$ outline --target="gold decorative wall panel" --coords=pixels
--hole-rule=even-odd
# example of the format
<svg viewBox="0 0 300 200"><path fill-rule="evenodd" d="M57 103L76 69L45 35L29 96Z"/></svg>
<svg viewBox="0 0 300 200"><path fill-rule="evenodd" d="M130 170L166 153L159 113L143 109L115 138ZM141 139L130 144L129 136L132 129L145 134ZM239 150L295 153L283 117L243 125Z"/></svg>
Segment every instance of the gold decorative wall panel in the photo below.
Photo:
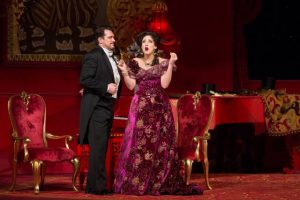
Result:
<svg viewBox="0 0 300 200"><path fill-rule="evenodd" d="M57 61L80 61L85 53L95 47L93 27L94 27L95 18L99 16L99 12L106 12L107 19L114 30L117 40L117 45L123 50L132 43L133 39L137 33L147 28L147 24L150 19L152 11L151 9L155 0L45 0L41 1L23 0L11 0L8 6L8 61L48 61L52 62ZM99 5L107 5L106 9L98 8ZM97 1L105 1L104 3Z"/></svg>

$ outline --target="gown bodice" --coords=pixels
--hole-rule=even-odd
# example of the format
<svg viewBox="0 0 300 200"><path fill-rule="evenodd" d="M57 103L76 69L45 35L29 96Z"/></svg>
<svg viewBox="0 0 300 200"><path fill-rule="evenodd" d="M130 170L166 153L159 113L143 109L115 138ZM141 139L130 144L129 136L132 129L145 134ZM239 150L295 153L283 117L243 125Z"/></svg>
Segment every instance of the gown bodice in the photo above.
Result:
<svg viewBox="0 0 300 200"><path fill-rule="evenodd" d="M170 60L163 60L162 62L156 65L155 65L148 69L144 69L138 66L138 64L136 61L132 61L130 65L129 66L129 76L132 78L136 79L136 82L138 86L136 93L137 94L143 96L154 96L164 92L163 88L161 86L161 77L166 71L168 67L169 61Z"/></svg>

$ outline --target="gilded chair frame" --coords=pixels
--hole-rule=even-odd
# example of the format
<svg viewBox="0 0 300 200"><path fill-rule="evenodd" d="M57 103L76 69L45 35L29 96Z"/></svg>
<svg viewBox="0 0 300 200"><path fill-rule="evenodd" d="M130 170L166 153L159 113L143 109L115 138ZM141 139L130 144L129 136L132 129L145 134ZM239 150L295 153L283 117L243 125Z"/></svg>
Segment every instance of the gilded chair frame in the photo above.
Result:
<svg viewBox="0 0 300 200"><path fill-rule="evenodd" d="M12 134L13 146L12 174L12 182L11 186L9 190L11 191L15 191L17 171L18 163L19 165L18 158L18 154L20 150L20 145L23 144L24 152L24 158L23 162L26 163L30 162L32 167L33 172L34 184L34 193L37 195L44 184L46 168L46 163L41 160L31 160L30 155L28 149L28 145L31 140L26 137L19 137L18 132L17 126L12 112L12 99L18 95L14 95L9 98L8 103L8 111L13 130ZM46 132L46 106L45 107L44 113L43 128L43 139L44 147L47 148L48 146L47 139L55 139L53 140L61 139L65 139L65 148L70 149L69 142L74 138L70 135L55 135ZM76 186L76 178L78 174L80 164L79 159L76 157L69 161L72 163L73 167L72 183L72 187L74 191L79 191ZM27 109L30 100L30 96L34 95L39 96L45 105L46 105L44 99L40 95L36 94L27 94L24 90L21 94L22 100Z"/></svg>
<svg viewBox="0 0 300 200"><path fill-rule="evenodd" d="M209 183L209 169L208 152L207 154L208 146L208 142L207 142L210 138L210 134L209 130L214 111L214 99L209 97L210 98L211 106L211 111L208 118L208 121L205 127L203 136L196 136L191 140L196 143L195 154L195 159L188 159L190 158L183 159L184 165L185 177L185 181L187 185L190 184L191 173L192 171L192 166L194 161L198 162L202 161L202 165L204 173L205 180L206 186L210 191L212 188ZM192 95L193 97L193 101L194 109L196 109L198 103L200 98L203 96L200 92L196 92L194 95L190 94L186 94L180 97L181 98L182 98L187 95ZM178 119L177 117L178 132L180 129L179 117L178 110L178 106L179 104L177 102L177 113ZM203 155L203 161L200 156L201 152ZM202 146L203 148L200 147Z"/></svg>

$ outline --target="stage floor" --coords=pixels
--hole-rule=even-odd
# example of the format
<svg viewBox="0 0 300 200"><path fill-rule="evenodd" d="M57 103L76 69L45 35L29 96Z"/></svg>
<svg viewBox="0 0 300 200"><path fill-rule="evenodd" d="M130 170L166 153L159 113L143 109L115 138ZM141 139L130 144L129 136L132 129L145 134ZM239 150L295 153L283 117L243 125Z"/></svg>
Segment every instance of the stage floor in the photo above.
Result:
<svg viewBox="0 0 300 200"><path fill-rule="evenodd" d="M210 174L210 182L213 189L204 191L204 195L200 196L176 196L172 195L156 196L145 196L123 195L114 194L110 196L101 196L86 194L82 191L78 192L74 192L71 187L71 175L47 175L45 181L44 190L37 195L33 194L33 180L31 175L19 175L17 178L17 184L15 193L8 191L10 183L10 176L0 176L0 199L11 200L21 199L24 200L40 199L44 200L57 199L79 199L83 200L96 199L138 200L147 200L158 199L162 200L167 199L174 199L191 200L195 199L216 200L220 199L225 200L230 200L253 199L257 200L296 199L300 199L300 174L282 174L278 173L270 174L263 173L265 174ZM192 181L204 186L204 181L203 177L197 174L193 174Z"/></svg>

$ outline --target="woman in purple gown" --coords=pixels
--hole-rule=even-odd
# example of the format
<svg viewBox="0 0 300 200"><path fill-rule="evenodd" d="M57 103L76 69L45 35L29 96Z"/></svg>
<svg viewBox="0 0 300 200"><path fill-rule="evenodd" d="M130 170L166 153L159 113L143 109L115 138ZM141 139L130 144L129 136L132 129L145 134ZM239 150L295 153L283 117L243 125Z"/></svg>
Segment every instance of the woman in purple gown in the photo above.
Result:
<svg viewBox="0 0 300 200"><path fill-rule="evenodd" d="M126 128L120 153L119 163L115 173L116 177L114 183L114 192L123 194L142 195L178 194L187 195L203 194L202 189L197 185L186 185L183 179L180 175L180 161L178 158L176 142L176 132L171 107L168 96L164 90L170 84L177 57L176 53L170 53L170 59L165 59L158 57L157 53L159 42L159 38L154 32L143 32L137 37L137 42L143 53L141 58L135 58L127 64L122 60L118 63L126 85L130 90L137 89L131 103L128 118L128 124Z"/></svg>

